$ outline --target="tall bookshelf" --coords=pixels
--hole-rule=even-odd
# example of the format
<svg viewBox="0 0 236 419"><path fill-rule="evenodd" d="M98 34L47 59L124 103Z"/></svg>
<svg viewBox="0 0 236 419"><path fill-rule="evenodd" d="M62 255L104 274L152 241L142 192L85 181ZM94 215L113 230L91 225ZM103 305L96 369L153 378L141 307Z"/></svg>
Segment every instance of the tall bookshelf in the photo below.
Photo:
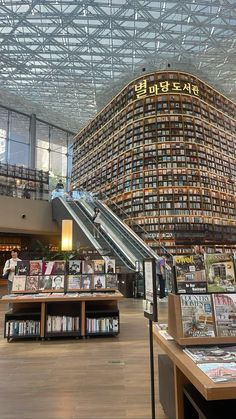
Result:
<svg viewBox="0 0 236 419"><path fill-rule="evenodd" d="M138 224L149 234L148 243L155 248L158 240L172 253L188 252L195 243L210 246L225 246L232 250L236 241L236 206L235 191L236 167L235 162L236 154L235 131L236 133L235 104L203 81L189 73L168 70L149 74L138 78L128 84L75 138L72 178L72 186L103 192L125 211L121 218L132 227ZM115 204L112 209L117 210Z"/></svg>

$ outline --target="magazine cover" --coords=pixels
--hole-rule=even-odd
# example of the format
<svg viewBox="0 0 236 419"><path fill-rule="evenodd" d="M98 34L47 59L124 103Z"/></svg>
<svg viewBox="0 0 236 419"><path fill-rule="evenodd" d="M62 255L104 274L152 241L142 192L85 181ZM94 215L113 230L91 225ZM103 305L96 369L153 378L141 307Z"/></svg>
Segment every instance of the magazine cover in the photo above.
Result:
<svg viewBox="0 0 236 419"><path fill-rule="evenodd" d="M115 274L106 274L106 288L118 289L116 288L118 288L118 284L117 275Z"/></svg>
<svg viewBox="0 0 236 419"><path fill-rule="evenodd" d="M198 364L198 366L210 379L216 383L236 382L236 363L232 362L230 363L214 363Z"/></svg>
<svg viewBox="0 0 236 419"><path fill-rule="evenodd" d="M89 289L94 288L93 285L92 275L82 275L81 283L82 285L82 289Z"/></svg>
<svg viewBox="0 0 236 419"><path fill-rule="evenodd" d="M105 275L94 275L94 288L99 289L105 288L106 286L106 280Z"/></svg>
<svg viewBox="0 0 236 419"><path fill-rule="evenodd" d="M53 261L44 261L43 264L43 274L46 275L63 275L65 274L66 266L66 262L63 260L57 260Z"/></svg>
<svg viewBox="0 0 236 419"><path fill-rule="evenodd" d="M35 275L31 276L27 276L26 278L26 282L25 291L32 292L37 292L39 288L39 277Z"/></svg>
<svg viewBox="0 0 236 419"><path fill-rule="evenodd" d="M51 276L52 282L52 290L55 291L64 291L64 276L62 275L54 275L56 276Z"/></svg>
<svg viewBox="0 0 236 419"><path fill-rule="evenodd" d="M44 276L39 277L39 290L43 292L44 291L52 291L52 276L48 275L44 275Z"/></svg>
<svg viewBox="0 0 236 419"><path fill-rule="evenodd" d="M85 260L84 259L82 268L83 274L90 274L94 273L94 262L90 260Z"/></svg>
<svg viewBox="0 0 236 419"><path fill-rule="evenodd" d="M193 254L191 255L178 255L174 256L174 262L176 273L176 288L178 293L204 293L207 291L206 286L206 278L204 260L204 254Z"/></svg>
<svg viewBox="0 0 236 419"><path fill-rule="evenodd" d="M25 275L23 276L29 275L29 261L27 260L23 260L21 261L17 261L16 270L16 275Z"/></svg>
<svg viewBox="0 0 236 419"><path fill-rule="evenodd" d="M69 275L67 278L67 291L80 290L82 283L81 285L82 278L81 280L81 275Z"/></svg>
<svg viewBox="0 0 236 419"><path fill-rule="evenodd" d="M112 259L106 258L105 265L105 272L108 273L113 273L117 272L115 270L115 259Z"/></svg>
<svg viewBox="0 0 236 419"><path fill-rule="evenodd" d="M205 346L201 347L200 346L196 347L189 347L184 349L183 352L185 352L194 362L199 363L207 363L211 362L212 363L217 362L215 363L228 362L236 362L236 346L214 346L208 347L210 346Z"/></svg>
<svg viewBox="0 0 236 419"><path fill-rule="evenodd" d="M105 262L102 258L101 260L96 260L92 261L94 262L94 272L97 273L104 273L105 271Z"/></svg>
<svg viewBox="0 0 236 419"><path fill-rule="evenodd" d="M68 262L70 263L69 264L68 271L69 275L76 275L81 273L81 269L82 263L80 260L72 260Z"/></svg>
<svg viewBox="0 0 236 419"><path fill-rule="evenodd" d="M183 332L184 337L200 337L215 336L213 325L213 312L212 307L211 296L202 294L203 295L181 295L180 297L182 318Z"/></svg>
<svg viewBox="0 0 236 419"><path fill-rule="evenodd" d="M236 294L213 294L213 302L215 315L216 329L218 336L236 336Z"/></svg>
<svg viewBox="0 0 236 419"><path fill-rule="evenodd" d="M13 279L12 288L12 292L23 292L25 291L26 277L27 276L19 275L15 275Z"/></svg>
<svg viewBox="0 0 236 419"><path fill-rule="evenodd" d="M32 260L28 263L30 263L29 271L29 275L42 275L42 261L40 260Z"/></svg>
<svg viewBox="0 0 236 419"><path fill-rule="evenodd" d="M236 292L236 286L234 266L233 255L229 253L219 253L215 254L205 254L205 263L207 283L207 288L208 292L214 293L221 292Z"/></svg>

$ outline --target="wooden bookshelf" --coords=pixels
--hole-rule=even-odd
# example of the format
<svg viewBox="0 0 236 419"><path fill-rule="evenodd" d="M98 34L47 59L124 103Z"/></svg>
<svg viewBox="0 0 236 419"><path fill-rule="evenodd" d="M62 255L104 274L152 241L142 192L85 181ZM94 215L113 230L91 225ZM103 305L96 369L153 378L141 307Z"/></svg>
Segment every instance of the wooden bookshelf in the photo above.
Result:
<svg viewBox="0 0 236 419"><path fill-rule="evenodd" d="M30 296L26 296L22 299L12 297L1 299L0 302L4 303L8 303L12 305L12 310L5 314L4 335L8 340L13 339L32 337L44 339L54 337L76 337L95 336L117 335L120 329L118 302L124 296L116 290L112 295L102 292L98 295L87 295L73 297L64 295L49 296L40 298ZM96 319L99 318L115 318L117 321L115 330L102 330L98 323L97 330L94 329L91 333L87 331L86 322L87 317ZM27 322L36 319L40 322L39 332L32 334L23 333L24 325L18 332L18 327L15 328L15 333L10 333L10 329L9 322L16 322L19 320ZM75 330L70 330L70 326L67 330L59 330L55 322L55 330L48 330L48 318L59 317L67 324L67 320L74 325L77 317Z"/></svg>
<svg viewBox="0 0 236 419"><path fill-rule="evenodd" d="M168 332L174 339L178 344L182 346L189 345L203 345L226 344L236 344L236 337L225 337L221 336L209 337L184 337L183 331L181 310L180 295L170 293L168 296Z"/></svg>

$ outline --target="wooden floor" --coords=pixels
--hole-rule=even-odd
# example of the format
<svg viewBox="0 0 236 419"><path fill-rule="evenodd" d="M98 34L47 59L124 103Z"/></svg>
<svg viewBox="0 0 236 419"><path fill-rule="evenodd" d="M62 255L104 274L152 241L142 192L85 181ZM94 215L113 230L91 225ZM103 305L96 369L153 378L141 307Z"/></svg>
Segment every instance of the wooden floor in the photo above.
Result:
<svg viewBox="0 0 236 419"><path fill-rule="evenodd" d="M56 340L44 341L22 340L8 343L3 337L3 318L6 305L0 303L0 419L118 419L151 419L150 402L149 346L147 320L143 318L142 304L140 300L126 299L120 303L121 325L121 332L119 337L77 340ZM160 306L160 317L163 322L166 317L166 303L162 302ZM166 418L157 399L156 407L158 419ZM154 342L155 354L157 356L157 348ZM156 378L156 392L159 382ZM5 291L1 285L1 294ZM157 378L157 369L155 373Z"/></svg>

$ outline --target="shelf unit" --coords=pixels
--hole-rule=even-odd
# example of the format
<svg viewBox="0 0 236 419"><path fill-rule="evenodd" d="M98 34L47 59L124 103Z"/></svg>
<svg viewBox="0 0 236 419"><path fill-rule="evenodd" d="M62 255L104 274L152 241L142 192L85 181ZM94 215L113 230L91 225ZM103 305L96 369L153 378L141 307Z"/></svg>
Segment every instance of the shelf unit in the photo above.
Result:
<svg viewBox="0 0 236 419"><path fill-rule="evenodd" d="M56 337L77 337L115 335L119 334L120 330L119 314L118 303L123 297L120 292L116 291L111 295L107 295L103 293L93 296L87 295L73 297L64 295L58 296L39 297L26 296L22 299L14 298L10 297L2 300L0 302L4 303L8 303L12 305L12 311L5 314L4 337L8 339L23 338L27 337L42 338L42 339ZM24 334L10 334L9 322L18 320L27 321L37 320L39 323L39 333L28 337ZM110 326L109 330L104 330L104 325L108 326L109 322L103 322L103 326L101 325L97 332L90 332L87 328L87 319L106 319L110 319ZM62 330L67 328L69 330Z"/></svg>
<svg viewBox="0 0 236 419"><path fill-rule="evenodd" d="M86 331L85 329L86 336L91 336L114 335L118 335L120 331L119 312L117 305L114 301L109 301L104 305L102 302L98 304L98 303L94 304L93 302L88 302L86 305L86 310L85 314L86 318Z"/></svg>
<svg viewBox="0 0 236 419"><path fill-rule="evenodd" d="M28 306L22 305L21 310L17 307L15 311L10 311L5 314L4 331L4 338L7 338L8 342L10 339L31 338L39 338L40 336L41 325L40 306L37 304L32 306L33 305Z"/></svg>
<svg viewBox="0 0 236 419"><path fill-rule="evenodd" d="M32 169L21 166L0 163L0 195L10 196L15 197L22 198L23 196L24 188L26 187L30 195L30 198L33 199L48 200L49 196L49 172L45 172L41 170Z"/></svg>
<svg viewBox="0 0 236 419"><path fill-rule="evenodd" d="M78 133L75 139L72 178L72 187L83 187L89 190L105 192L128 216L122 216L128 224L133 226L136 221L155 239L161 240L162 244L174 253L178 253L181 248L188 252L192 244L227 245L230 250L236 241L236 195L236 148L235 135L236 131L235 104L198 78L188 73L168 70L145 75L128 84L87 126ZM155 241L149 240L149 245L156 247ZM114 205L113 210L118 211Z"/></svg>

